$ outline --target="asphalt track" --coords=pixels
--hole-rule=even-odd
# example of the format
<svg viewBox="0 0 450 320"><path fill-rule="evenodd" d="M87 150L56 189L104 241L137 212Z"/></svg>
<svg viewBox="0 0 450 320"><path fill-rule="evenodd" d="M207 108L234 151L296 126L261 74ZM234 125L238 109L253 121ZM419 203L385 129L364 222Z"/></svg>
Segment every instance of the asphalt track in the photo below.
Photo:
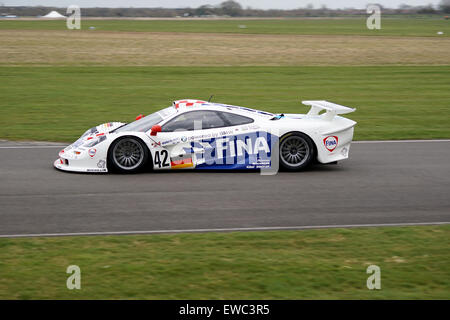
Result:
<svg viewBox="0 0 450 320"><path fill-rule="evenodd" d="M316 228L345 226L378 225L440 224L450 222L450 140L428 141L361 143L353 144L349 160L343 161L336 165L315 165L309 171L295 173L281 172L273 176L263 176L255 172L203 172L185 171L129 175L97 174L73 174L57 171L51 166L61 148L55 145L0 142L0 237L52 235L149 233L174 232L289 229Z"/></svg>

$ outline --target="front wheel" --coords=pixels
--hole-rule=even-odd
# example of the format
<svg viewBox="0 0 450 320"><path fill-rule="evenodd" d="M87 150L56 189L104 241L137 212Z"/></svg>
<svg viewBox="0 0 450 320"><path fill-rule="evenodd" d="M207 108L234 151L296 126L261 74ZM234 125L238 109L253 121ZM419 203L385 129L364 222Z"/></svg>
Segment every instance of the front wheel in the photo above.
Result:
<svg viewBox="0 0 450 320"><path fill-rule="evenodd" d="M307 135L300 133L295 132L287 134L280 139L280 162L282 166L286 169L291 171L295 171L303 169L309 165L314 158L315 152L314 145L311 139Z"/></svg>
<svg viewBox="0 0 450 320"><path fill-rule="evenodd" d="M127 137L122 137L114 141L111 145L108 152L108 164L110 168L114 171L126 173L134 173L142 170L145 166L148 160L149 154L148 148L146 146L139 138L125 136Z"/></svg>

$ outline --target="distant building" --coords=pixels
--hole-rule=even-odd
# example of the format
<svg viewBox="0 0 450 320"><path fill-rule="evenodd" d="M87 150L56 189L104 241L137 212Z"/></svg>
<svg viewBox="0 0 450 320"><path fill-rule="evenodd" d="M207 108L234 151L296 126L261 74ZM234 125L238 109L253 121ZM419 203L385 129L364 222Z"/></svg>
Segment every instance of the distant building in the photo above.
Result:
<svg viewBox="0 0 450 320"><path fill-rule="evenodd" d="M18 17L17 15L13 15L6 13L1 13L0 16L0 18L18 18Z"/></svg>

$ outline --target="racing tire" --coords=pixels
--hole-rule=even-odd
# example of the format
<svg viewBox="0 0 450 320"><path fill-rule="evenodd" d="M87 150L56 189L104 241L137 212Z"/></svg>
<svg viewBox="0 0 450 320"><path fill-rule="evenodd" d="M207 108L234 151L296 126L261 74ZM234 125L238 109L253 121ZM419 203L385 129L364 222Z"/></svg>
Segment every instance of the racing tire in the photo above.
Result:
<svg viewBox="0 0 450 320"><path fill-rule="evenodd" d="M136 137L130 136L125 136L117 139L112 143L108 151L108 169L113 172L126 173L136 173L142 171L146 166L150 157L148 148L142 140Z"/></svg>
<svg viewBox="0 0 450 320"><path fill-rule="evenodd" d="M315 153L316 153L314 144L310 137L302 133L298 132L293 132L285 135L280 139L279 146L279 160L281 167L289 171L298 171L303 169L307 167L315 158Z"/></svg>

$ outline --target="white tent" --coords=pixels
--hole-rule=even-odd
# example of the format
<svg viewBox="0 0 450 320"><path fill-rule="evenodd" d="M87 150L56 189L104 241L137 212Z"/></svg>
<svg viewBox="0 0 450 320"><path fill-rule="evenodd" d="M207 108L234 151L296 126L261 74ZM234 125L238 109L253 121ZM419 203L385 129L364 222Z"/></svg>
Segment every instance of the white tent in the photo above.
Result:
<svg viewBox="0 0 450 320"><path fill-rule="evenodd" d="M56 11L51 11L51 12L41 18L67 18L63 15L62 15Z"/></svg>

